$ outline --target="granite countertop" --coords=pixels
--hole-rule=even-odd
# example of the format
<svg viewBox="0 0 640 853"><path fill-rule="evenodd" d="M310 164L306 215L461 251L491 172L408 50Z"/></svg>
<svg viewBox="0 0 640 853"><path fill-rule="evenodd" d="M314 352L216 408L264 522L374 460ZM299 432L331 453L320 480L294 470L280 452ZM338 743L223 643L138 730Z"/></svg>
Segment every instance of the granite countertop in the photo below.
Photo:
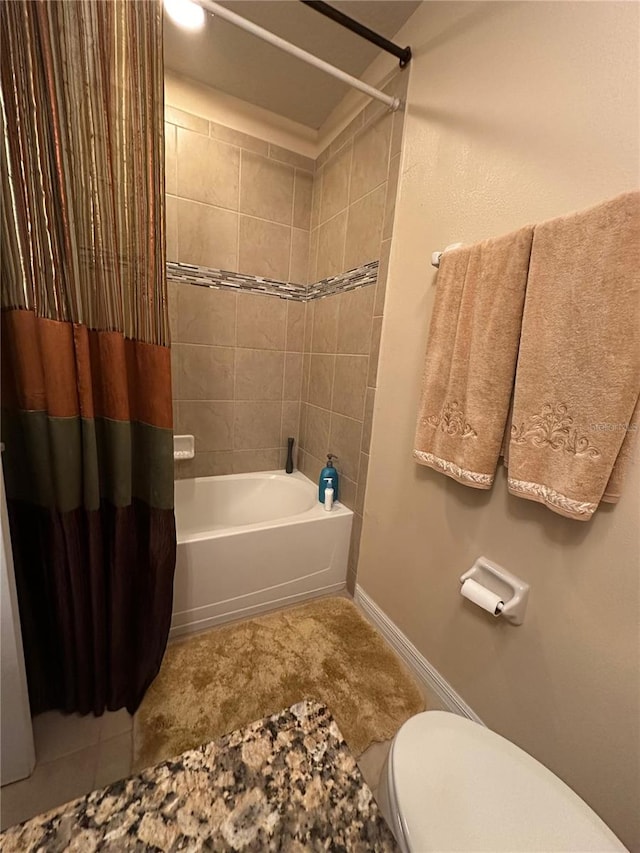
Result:
<svg viewBox="0 0 640 853"><path fill-rule="evenodd" d="M307 851L395 851L399 850L328 708L313 701L306 701L207 744L32 819L0 834L0 848L6 853L71 850L86 853L93 851L153 850L164 851L286 851L292 853Z"/></svg>

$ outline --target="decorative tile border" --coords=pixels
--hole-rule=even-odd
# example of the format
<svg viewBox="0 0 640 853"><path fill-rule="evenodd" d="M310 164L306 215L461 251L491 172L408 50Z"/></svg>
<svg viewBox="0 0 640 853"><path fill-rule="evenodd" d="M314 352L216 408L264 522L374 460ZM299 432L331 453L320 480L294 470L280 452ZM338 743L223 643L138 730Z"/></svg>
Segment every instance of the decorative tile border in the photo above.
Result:
<svg viewBox="0 0 640 853"><path fill-rule="evenodd" d="M376 283L379 261L376 260L336 276L326 278L306 287L306 300L308 301L332 294L355 289L364 286Z"/></svg>
<svg viewBox="0 0 640 853"><path fill-rule="evenodd" d="M379 261L373 261L342 274L324 279L308 286L261 277L177 262L166 262L167 278L172 281L221 289L238 290L265 295L271 295L290 300L304 302L341 292L351 290L376 283Z"/></svg>

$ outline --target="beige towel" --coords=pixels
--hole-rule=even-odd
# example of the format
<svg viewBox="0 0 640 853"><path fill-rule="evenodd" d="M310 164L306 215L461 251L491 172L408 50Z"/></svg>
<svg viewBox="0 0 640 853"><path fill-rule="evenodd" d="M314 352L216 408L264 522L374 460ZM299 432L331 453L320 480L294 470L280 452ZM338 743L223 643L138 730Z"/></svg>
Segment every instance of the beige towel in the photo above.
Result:
<svg viewBox="0 0 640 853"><path fill-rule="evenodd" d="M638 428L634 415L640 392L640 192L625 194L587 211L550 221L535 228L516 378L509 455L509 490L518 496L540 502L556 512L574 519L589 520L601 500L615 501L620 493L622 477Z"/></svg>
<svg viewBox="0 0 640 853"><path fill-rule="evenodd" d="M437 282L437 295L431 322L413 456L417 461L472 487L486 489L491 488L501 447L513 384L533 229L527 226L511 234L445 253L442 257Z"/></svg>

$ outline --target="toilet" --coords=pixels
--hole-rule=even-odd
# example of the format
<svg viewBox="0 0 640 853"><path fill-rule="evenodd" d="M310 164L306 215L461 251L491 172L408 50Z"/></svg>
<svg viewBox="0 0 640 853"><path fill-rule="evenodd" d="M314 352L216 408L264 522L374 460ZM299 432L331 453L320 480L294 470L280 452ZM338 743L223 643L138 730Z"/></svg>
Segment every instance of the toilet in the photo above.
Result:
<svg viewBox="0 0 640 853"><path fill-rule="evenodd" d="M411 718L401 727L393 741L380 781L378 799L403 853L492 851L544 853L576 851L623 851L627 850L612 832L578 795L543 765L506 739L477 723L454 714L441 711L427 711Z"/></svg>

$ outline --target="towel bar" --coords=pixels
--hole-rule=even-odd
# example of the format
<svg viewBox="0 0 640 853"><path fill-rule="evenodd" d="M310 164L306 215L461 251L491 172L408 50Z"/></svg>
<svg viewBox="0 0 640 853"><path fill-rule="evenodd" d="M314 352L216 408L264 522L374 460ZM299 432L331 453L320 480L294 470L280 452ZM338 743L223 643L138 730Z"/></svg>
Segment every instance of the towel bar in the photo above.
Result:
<svg viewBox="0 0 640 853"><path fill-rule="evenodd" d="M442 256L445 252L462 247L463 244L460 242L459 242L446 246L444 250L440 251L433 252L431 258L431 265L436 268L439 268Z"/></svg>

